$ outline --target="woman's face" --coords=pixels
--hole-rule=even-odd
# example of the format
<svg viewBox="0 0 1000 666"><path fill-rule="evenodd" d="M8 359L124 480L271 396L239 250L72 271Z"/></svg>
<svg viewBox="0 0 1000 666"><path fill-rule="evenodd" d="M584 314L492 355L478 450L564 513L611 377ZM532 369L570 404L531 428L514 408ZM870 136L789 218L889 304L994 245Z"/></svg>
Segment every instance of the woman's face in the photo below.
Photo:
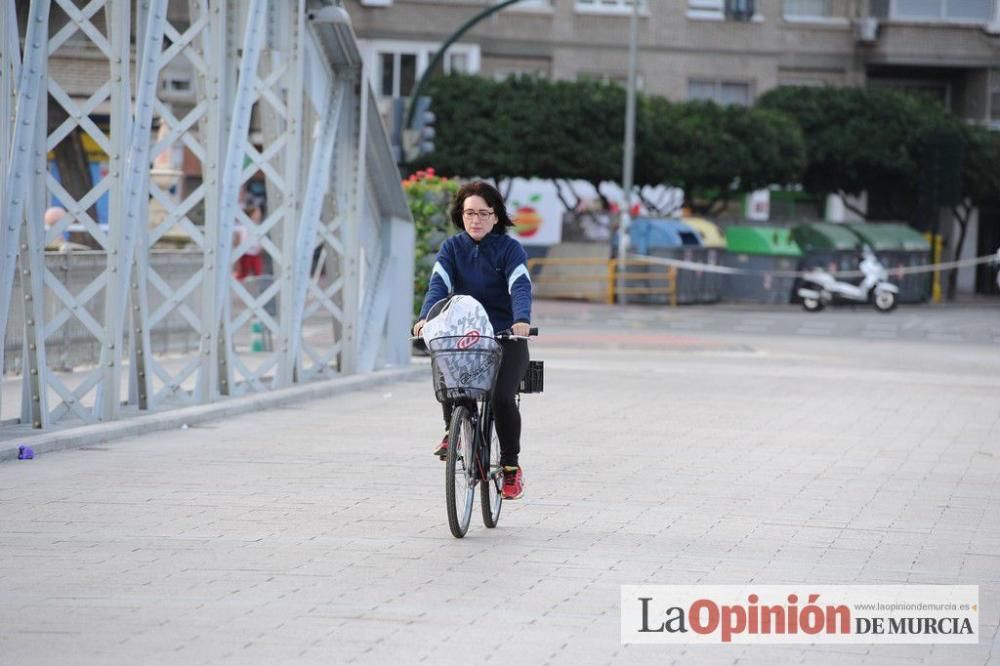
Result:
<svg viewBox="0 0 1000 666"><path fill-rule="evenodd" d="M463 203L462 214L465 230L472 239L478 242L492 231L497 222L497 217L495 212L481 196L473 195L466 198Z"/></svg>

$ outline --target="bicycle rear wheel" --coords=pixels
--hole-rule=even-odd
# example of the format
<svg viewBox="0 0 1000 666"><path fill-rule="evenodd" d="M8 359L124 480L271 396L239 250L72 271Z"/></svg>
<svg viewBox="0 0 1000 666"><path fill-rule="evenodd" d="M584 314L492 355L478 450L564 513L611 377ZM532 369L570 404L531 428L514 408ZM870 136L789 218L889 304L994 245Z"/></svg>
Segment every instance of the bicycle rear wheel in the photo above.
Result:
<svg viewBox="0 0 1000 666"><path fill-rule="evenodd" d="M466 534L470 523L474 500L476 479L475 468L475 426L469 408L463 404L454 408L450 425L446 471L446 502L449 526L454 537L461 538Z"/></svg>
<svg viewBox="0 0 1000 666"><path fill-rule="evenodd" d="M480 482L480 503L484 525L488 528L495 528L498 523L502 506L502 492L503 478L502 467L500 463L500 449L499 440L491 417L486 430L490 432L488 456L482 456L488 461L487 477Z"/></svg>

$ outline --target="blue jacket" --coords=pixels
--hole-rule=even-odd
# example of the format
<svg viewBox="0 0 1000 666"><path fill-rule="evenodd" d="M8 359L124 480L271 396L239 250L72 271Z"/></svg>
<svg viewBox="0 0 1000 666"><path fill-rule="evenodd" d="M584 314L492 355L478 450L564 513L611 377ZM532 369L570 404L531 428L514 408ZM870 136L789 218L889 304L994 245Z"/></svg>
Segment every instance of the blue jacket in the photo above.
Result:
<svg viewBox="0 0 1000 666"><path fill-rule="evenodd" d="M506 235L490 233L477 243L465 231L446 239L438 252L419 318L424 320L433 304L449 295L469 295L479 301L485 309L495 332L509 329L516 322L530 323L532 298L530 276L526 265L527 255L518 241Z"/></svg>

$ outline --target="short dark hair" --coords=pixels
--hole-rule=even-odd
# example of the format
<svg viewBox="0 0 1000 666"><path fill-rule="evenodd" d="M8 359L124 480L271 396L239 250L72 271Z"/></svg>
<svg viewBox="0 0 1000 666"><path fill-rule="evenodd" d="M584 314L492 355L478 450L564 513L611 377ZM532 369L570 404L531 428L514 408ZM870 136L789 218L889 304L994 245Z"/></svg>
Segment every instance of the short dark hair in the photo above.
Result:
<svg viewBox="0 0 1000 666"><path fill-rule="evenodd" d="M491 233L502 235L506 233L508 228L514 226L509 216L502 196L498 190L487 182L477 181L463 185L456 194L451 211L451 219L455 227L463 231L465 230L463 218L464 202L469 196L478 196L484 199L493 210L496 215L498 223L493 227Z"/></svg>

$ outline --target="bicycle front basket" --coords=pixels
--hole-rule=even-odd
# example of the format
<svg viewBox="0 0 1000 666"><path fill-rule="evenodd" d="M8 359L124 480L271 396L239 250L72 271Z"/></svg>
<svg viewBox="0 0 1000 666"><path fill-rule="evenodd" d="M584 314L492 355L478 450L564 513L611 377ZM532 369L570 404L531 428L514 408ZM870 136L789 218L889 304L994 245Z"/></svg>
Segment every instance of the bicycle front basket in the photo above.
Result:
<svg viewBox="0 0 1000 666"><path fill-rule="evenodd" d="M429 350L431 357L434 389L437 400L442 403L463 400L477 400L485 398L493 389L502 357L502 348L493 338L465 335L467 336L445 336L429 340Z"/></svg>

